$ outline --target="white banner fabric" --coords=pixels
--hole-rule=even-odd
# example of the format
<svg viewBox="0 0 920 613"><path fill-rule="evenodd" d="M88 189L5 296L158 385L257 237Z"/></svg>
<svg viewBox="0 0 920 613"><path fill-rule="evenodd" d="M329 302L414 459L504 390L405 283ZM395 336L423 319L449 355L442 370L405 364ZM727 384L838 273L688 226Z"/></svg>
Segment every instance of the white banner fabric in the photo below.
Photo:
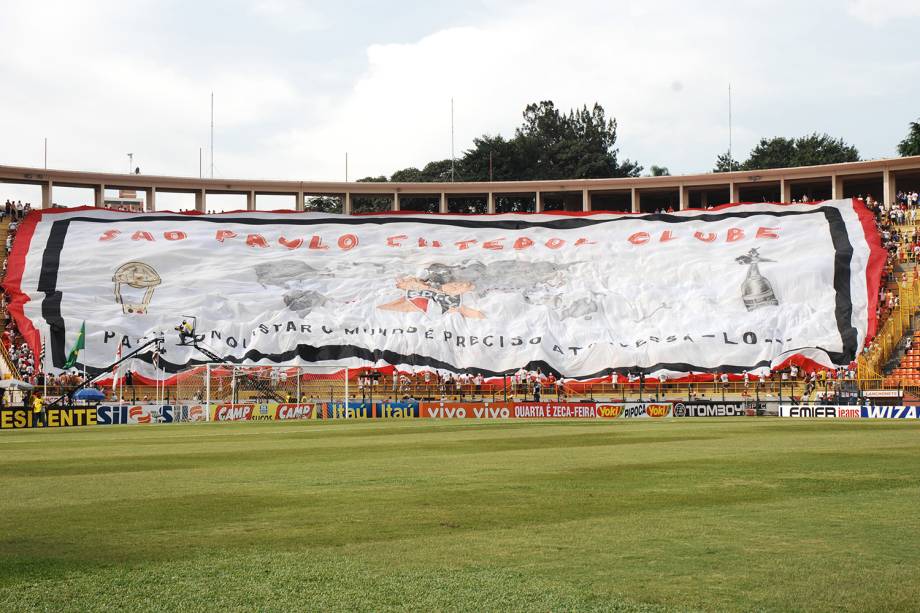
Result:
<svg viewBox="0 0 920 613"><path fill-rule="evenodd" d="M215 215L117 212L92 209L57 209L30 213L16 239L6 285L12 296L12 312L36 351L42 337L49 341L50 364L61 369L85 320L85 348L77 363L93 373L113 363L120 343L126 354L144 338L163 331L168 349L160 365L172 372L209 360L192 346L179 346L176 328L186 318L203 346L230 360L247 364L395 365L408 370L424 368L497 374L528 366L575 378L641 369L647 373L734 372L764 368L798 354L828 366L851 363L874 326L875 297L882 261L872 218L859 201L843 200L795 205L742 205L669 214L403 215L346 216L310 213L231 213Z"/></svg>

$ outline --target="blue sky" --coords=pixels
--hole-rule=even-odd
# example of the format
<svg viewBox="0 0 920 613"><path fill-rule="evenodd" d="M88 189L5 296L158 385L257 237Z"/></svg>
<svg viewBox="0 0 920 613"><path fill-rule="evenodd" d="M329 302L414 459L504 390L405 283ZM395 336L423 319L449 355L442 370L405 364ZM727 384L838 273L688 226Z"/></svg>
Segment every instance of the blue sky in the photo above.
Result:
<svg viewBox="0 0 920 613"><path fill-rule="evenodd" d="M0 164L41 166L43 137L48 137L50 167L123 172L129 150L144 173L197 176L199 146L207 153L210 91L216 94L215 176L335 181L344 178L344 154L349 151L351 178L380 174L450 156L450 98L455 98L456 151L460 153L481 133L512 134L526 103L550 98L563 108L599 101L618 122L620 154L646 165L666 165L674 174L707 171L728 143L726 88L733 83L734 149L742 159L759 137L827 132L857 146L864 158L889 157L920 111L920 1L822 0L811 2L653 2L588 1L368 2L309 3L286 0L76 2L1 0L0 41Z"/></svg>

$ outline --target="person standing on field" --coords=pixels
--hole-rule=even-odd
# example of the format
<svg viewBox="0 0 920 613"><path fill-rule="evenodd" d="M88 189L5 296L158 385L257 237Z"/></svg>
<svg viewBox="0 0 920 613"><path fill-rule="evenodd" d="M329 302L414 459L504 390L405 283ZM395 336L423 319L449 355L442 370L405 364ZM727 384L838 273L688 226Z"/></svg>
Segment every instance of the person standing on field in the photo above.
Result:
<svg viewBox="0 0 920 613"><path fill-rule="evenodd" d="M47 422L44 409L44 401L38 394L34 394L31 398L33 417L33 427L37 427L38 423L41 422L42 426L46 426Z"/></svg>

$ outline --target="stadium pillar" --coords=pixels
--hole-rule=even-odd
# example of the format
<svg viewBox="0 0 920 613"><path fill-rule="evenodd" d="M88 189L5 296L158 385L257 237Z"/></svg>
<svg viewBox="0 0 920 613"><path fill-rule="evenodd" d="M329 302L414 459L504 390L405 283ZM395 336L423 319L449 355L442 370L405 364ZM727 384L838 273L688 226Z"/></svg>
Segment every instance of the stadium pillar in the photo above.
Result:
<svg viewBox="0 0 920 613"><path fill-rule="evenodd" d="M156 210L156 191L154 187L150 187L145 190L145 210L148 212L152 212Z"/></svg>
<svg viewBox="0 0 920 613"><path fill-rule="evenodd" d="M448 200L447 195L444 191L440 194L439 209L439 213L444 214L448 213Z"/></svg>
<svg viewBox="0 0 920 613"><path fill-rule="evenodd" d="M588 189L582 189L582 211L587 212L591 210L591 201L590 194Z"/></svg>
<svg viewBox="0 0 920 613"><path fill-rule="evenodd" d="M740 199L738 185L732 181L729 185L729 203L738 203Z"/></svg>
<svg viewBox="0 0 920 613"><path fill-rule="evenodd" d="M641 212L641 197L640 193L637 188L633 187L631 190L631 212L636 213Z"/></svg>
<svg viewBox="0 0 920 613"><path fill-rule="evenodd" d="M687 186L681 185L679 188L679 210L687 210L689 207L689 190Z"/></svg>
<svg viewBox="0 0 920 613"><path fill-rule="evenodd" d="M490 191L487 195L487 214L495 214L495 201L494 194Z"/></svg>
<svg viewBox="0 0 920 613"><path fill-rule="evenodd" d="M52 205L52 199L53 183L51 180L41 184L42 192L42 208L50 208Z"/></svg>
<svg viewBox="0 0 920 613"><path fill-rule="evenodd" d="M787 203L791 202L791 183L784 178L781 178L780 183L780 202Z"/></svg>
<svg viewBox="0 0 920 613"><path fill-rule="evenodd" d="M393 197L393 201L392 210L395 211L399 211L400 209L400 205L399 194L398 192L394 192Z"/></svg>
<svg viewBox="0 0 920 613"><path fill-rule="evenodd" d="M831 192L831 199L838 199L843 198L843 178L837 175L833 175L831 178L832 187Z"/></svg>
<svg viewBox="0 0 920 613"><path fill-rule="evenodd" d="M206 212L206 189L200 189L195 192L195 210L199 212Z"/></svg>
<svg viewBox="0 0 920 613"><path fill-rule="evenodd" d="M251 190L246 193L246 211L256 211L256 196L255 191Z"/></svg>
<svg viewBox="0 0 920 613"><path fill-rule="evenodd" d="M94 186L94 197L95 202L94 206L98 208L104 208L104 201L105 187L103 184Z"/></svg>
<svg viewBox="0 0 920 613"><path fill-rule="evenodd" d="M350 193L346 192L343 196L343 201L342 210L343 214L348 215L352 215L352 202Z"/></svg>
<svg viewBox="0 0 920 613"><path fill-rule="evenodd" d="M894 174L888 169L883 170L883 199L882 204L891 204L894 202L896 195L896 180Z"/></svg>
<svg viewBox="0 0 920 613"><path fill-rule="evenodd" d="M542 192L538 191L535 194L535 213L543 213L543 203Z"/></svg>
<svg viewBox="0 0 920 613"><path fill-rule="evenodd" d="M295 210L302 213L305 209L305 201L304 192L300 191L296 193L295 200Z"/></svg>

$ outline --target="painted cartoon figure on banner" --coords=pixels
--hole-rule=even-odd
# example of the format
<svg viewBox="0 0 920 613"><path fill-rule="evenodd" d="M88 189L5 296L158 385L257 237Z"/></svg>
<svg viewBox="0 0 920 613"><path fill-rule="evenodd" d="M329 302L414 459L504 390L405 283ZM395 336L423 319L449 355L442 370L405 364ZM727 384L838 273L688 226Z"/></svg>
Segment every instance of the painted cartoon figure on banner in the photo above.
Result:
<svg viewBox="0 0 920 613"><path fill-rule="evenodd" d="M757 248L752 248L747 254L737 257L736 262L740 264L749 266L746 277L742 285L742 298L747 310L751 311L766 306L778 306L778 302L771 284L768 279L762 276L758 266L758 262L775 262L760 255Z"/></svg>
<svg viewBox="0 0 920 613"><path fill-rule="evenodd" d="M427 313L431 307L439 316L455 312L465 318L478 319L486 319L485 314L478 310L462 305L462 296L476 289L475 284L470 281L455 279L450 268L439 264L433 264L426 269L427 276L423 279L411 276L398 279L395 287L404 291L404 296L392 302L380 305L376 308L383 310L406 312L418 312Z"/></svg>
<svg viewBox="0 0 920 613"><path fill-rule="evenodd" d="M136 261L132 261L119 266L113 274L112 280L115 284L114 290L116 303L121 304L124 314L146 314L155 289L162 283L160 275L148 264ZM143 289L143 295L139 291Z"/></svg>

